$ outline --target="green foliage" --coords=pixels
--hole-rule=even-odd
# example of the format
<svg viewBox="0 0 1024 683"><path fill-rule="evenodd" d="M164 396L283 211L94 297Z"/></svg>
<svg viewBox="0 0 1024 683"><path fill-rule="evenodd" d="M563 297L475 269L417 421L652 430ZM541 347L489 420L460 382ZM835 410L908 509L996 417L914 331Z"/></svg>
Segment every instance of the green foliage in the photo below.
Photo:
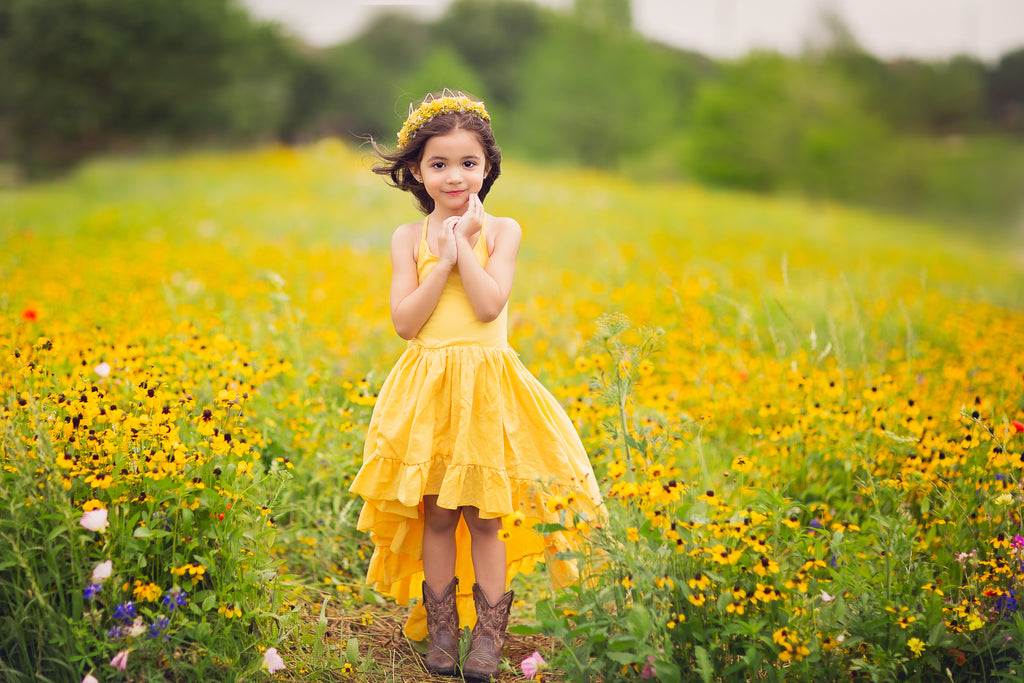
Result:
<svg viewBox="0 0 1024 683"><path fill-rule="evenodd" d="M3 12L4 31L0 36L0 60L5 76L6 105L13 157L30 169L72 162L86 154L142 138L183 139L211 133L229 137L239 135L249 138L275 129L285 107L286 79L276 67L285 46L274 30L257 26L228 0L157 0L141 3L125 0L11 0Z"/></svg>
<svg viewBox="0 0 1024 683"><path fill-rule="evenodd" d="M275 580L278 570L270 552L276 534L267 514L282 480L253 468L248 415L249 392L217 390L232 370L251 358L246 350L221 337L213 350L182 331L174 340L139 340L124 365L142 364L136 373L121 365L128 381L90 381L88 375L98 359L89 358L83 371L58 359L48 338L7 348L26 385L25 395L7 394L0 409L3 449L0 455L0 629L0 675L6 681L50 680L78 683L87 672L104 670L117 652L129 653L130 671L152 681L223 679L258 669L261 663L259 648L279 634L283 617ZM187 372L162 360L171 352L195 362L205 356L205 372ZM100 528L86 527L86 516L101 510L107 519ZM82 477L83 468L105 463L105 471ZM108 358L117 364L115 348L103 343ZM96 573L109 561L106 576Z"/></svg>
<svg viewBox="0 0 1024 683"><path fill-rule="evenodd" d="M856 87L823 65L790 60L776 54L759 53L724 67L719 78L700 86L694 108L690 162L695 175L711 182L759 190L796 189L810 194L841 197L862 196L873 188L865 185L870 179L871 151L883 146L888 137L884 125L865 110Z"/></svg>

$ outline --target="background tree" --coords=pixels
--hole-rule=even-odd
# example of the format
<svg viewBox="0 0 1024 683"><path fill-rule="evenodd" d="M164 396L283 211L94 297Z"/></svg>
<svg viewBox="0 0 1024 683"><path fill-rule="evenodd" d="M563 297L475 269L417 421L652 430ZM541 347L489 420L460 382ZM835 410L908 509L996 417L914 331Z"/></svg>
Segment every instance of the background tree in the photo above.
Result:
<svg viewBox="0 0 1024 683"><path fill-rule="evenodd" d="M273 128L286 106L286 77L276 66L288 48L276 29L257 24L227 0L150 0L142 4L133 0L7 0L0 31L0 64L5 75L5 109L12 157L33 170L66 163L103 148L122 147L149 137L194 138L207 134L250 136Z"/></svg>

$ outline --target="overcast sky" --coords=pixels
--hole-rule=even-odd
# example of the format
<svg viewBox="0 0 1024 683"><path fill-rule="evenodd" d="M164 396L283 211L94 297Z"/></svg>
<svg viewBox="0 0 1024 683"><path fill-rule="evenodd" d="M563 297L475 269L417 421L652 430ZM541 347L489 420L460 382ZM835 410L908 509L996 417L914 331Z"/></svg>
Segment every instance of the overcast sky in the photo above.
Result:
<svg viewBox="0 0 1024 683"><path fill-rule="evenodd" d="M823 8L836 10L866 49L882 57L945 58L958 53L967 53L992 61L1009 51L1024 46L1024 0L633 0L634 25L638 31L663 42L718 57L738 56L753 47L767 47L794 54L814 35ZM311 44L326 45L349 39L359 32L376 12L386 9L403 9L426 19L438 17L451 0L241 0L257 17L280 21ZM536 0L542 4L554 7L570 7L573 0Z"/></svg>

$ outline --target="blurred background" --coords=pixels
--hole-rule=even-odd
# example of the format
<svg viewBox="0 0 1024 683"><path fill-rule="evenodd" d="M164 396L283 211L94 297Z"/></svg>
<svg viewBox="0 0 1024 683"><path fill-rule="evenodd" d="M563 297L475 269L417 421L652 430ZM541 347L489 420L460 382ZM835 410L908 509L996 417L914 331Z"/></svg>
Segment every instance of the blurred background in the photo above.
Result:
<svg viewBox="0 0 1024 683"><path fill-rule="evenodd" d="M297 145L332 136L358 146L371 137L389 145L413 102L442 87L464 90L486 100L505 154L541 163L603 168L643 180L681 180L766 193L791 193L914 214L995 234L1020 228L1024 211L1024 4L1017 0L439 0L380 2L327 0L3 0L0 11L0 184L13 185L61 174L92 155L172 153L187 147L222 148L275 143Z"/></svg>

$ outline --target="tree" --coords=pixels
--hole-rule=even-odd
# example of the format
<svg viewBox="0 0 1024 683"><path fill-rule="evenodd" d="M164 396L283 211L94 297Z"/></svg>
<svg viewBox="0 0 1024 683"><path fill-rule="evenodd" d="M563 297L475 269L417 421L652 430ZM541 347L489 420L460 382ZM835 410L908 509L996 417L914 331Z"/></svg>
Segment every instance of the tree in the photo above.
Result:
<svg viewBox="0 0 1024 683"><path fill-rule="evenodd" d="M986 87L987 93L987 103L990 114L998 124L1010 130L1024 133L1024 48L1004 54L995 67L988 76Z"/></svg>
<svg viewBox="0 0 1024 683"><path fill-rule="evenodd" d="M250 136L273 128L284 109L286 97L285 76L274 69L288 49L276 30L256 24L229 0L16 0L7 0L0 37L0 68L5 74L6 87L5 112L12 140L10 153L23 165L36 170L72 162L86 154L155 137L178 139L216 132Z"/></svg>

